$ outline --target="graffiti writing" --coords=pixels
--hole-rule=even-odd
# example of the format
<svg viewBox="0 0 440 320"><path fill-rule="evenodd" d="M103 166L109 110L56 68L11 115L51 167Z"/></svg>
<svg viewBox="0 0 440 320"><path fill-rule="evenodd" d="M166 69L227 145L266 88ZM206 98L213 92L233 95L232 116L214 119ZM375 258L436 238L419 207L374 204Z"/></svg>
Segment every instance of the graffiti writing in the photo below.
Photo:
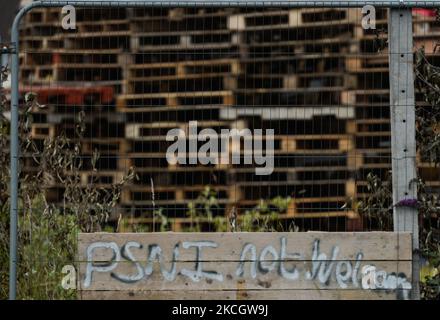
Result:
<svg viewBox="0 0 440 320"><path fill-rule="evenodd" d="M98 273L109 273L111 277L121 283L132 284L148 279L156 273L156 277L160 277L161 281L170 282L176 281L177 277L182 277L194 283L198 283L203 280L210 282L239 281L245 279L257 279L261 276L272 273L276 277L290 281L311 281L316 283L321 287L331 286L340 289L356 288L366 290L380 290L391 291L399 289L400 298L404 299L408 298L411 287L411 283L404 273L388 272L367 261L363 264L363 251L356 252L353 259L344 258L340 248L336 243L329 252L322 252L321 247L321 239L314 239L309 253L290 251L286 237L282 236L277 244L270 244L262 247L250 242L243 244L239 253L236 258L228 261L227 265L234 269L226 274L215 270L207 270L204 255L205 250L216 250L220 245L214 241L184 241L173 244L171 252L166 255L160 245L152 243L146 246L136 241L128 241L121 246L114 242L94 242L88 245L86 249L87 262L82 287L86 288L92 285L94 275ZM186 255L191 254L190 265L180 260L181 254L184 250ZM131 266L130 272L118 270L118 265L128 262ZM106 261L96 261L96 257L99 252L109 257ZM141 253L144 259L137 259Z"/></svg>

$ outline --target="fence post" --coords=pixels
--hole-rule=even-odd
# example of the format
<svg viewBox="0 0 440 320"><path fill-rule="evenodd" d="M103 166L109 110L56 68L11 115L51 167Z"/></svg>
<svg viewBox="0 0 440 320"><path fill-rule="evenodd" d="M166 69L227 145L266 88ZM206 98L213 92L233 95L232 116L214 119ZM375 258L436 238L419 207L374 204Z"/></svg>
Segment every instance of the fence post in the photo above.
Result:
<svg viewBox="0 0 440 320"><path fill-rule="evenodd" d="M412 10L407 8L390 8L388 27L389 55L390 109L392 149L393 212L394 232L412 232L413 259L412 274L412 299L420 299L419 286L419 258L418 253L419 243L418 212L416 208L404 206L394 206L404 199L413 199L417 198L416 184L411 182L416 178L416 152L415 129L415 108L413 62Z"/></svg>
<svg viewBox="0 0 440 320"><path fill-rule="evenodd" d="M11 31L11 45L15 46L14 50L11 54L11 98L10 143L10 177L11 181L10 188L11 192L10 201L10 263L9 286L9 300L16 300L17 276L17 246L18 238L17 234L18 224L18 195L19 163L19 78L19 59L18 55L19 33L19 23L21 19L21 15L17 15Z"/></svg>

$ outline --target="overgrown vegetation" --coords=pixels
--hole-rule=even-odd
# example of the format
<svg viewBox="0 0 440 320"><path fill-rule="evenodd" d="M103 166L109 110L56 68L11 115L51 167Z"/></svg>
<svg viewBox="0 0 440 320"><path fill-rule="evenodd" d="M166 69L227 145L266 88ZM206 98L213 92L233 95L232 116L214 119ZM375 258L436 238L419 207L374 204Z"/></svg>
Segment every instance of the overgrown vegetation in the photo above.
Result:
<svg viewBox="0 0 440 320"><path fill-rule="evenodd" d="M416 54L415 75L416 73L416 85L419 91L422 92L426 102L426 106L416 108L416 134L418 151L422 160L429 162L436 168L439 168L440 160L440 67L432 65L428 60L426 56L423 47ZM420 248L422 255L426 258L428 263L422 275L422 297L428 299L440 299L440 191L426 184L423 177L419 177L416 181L418 189L418 208L421 222L420 231ZM440 20L439 11L437 11L437 20Z"/></svg>
<svg viewBox="0 0 440 320"><path fill-rule="evenodd" d="M97 172L96 164L99 159L99 153L95 150L89 159L82 156L81 143L85 129L85 112L80 112L76 120L75 138L68 138L65 132L56 137L45 139L42 147L38 148L31 136L32 113L35 109L47 107L38 104L36 95L28 92L25 96L25 105L20 108L19 137L21 156L20 160L22 168L25 160L33 160L31 165L36 171L20 175L19 202L18 264L17 268L18 280L17 289L19 299L66 299L75 298L75 291L64 290L61 286L62 270L63 266L71 264L75 261L76 239L78 231L87 232L101 231L117 203L124 185L135 178L134 170L130 168L126 175L109 189L97 186L96 177L92 176L91 181L85 187L81 182L81 170L91 166L93 172ZM0 173L0 299L6 299L8 294L9 254L9 193L9 152L5 152L9 147L9 139L10 121L5 116L8 106L4 90L0 94ZM56 185L64 186L63 205L57 205L47 202L46 191ZM2 79L6 78L8 71L5 67L1 69Z"/></svg>
<svg viewBox="0 0 440 320"><path fill-rule="evenodd" d="M225 232L229 231L234 232L258 232L289 231L297 231L293 222L287 229L279 218L279 214L286 213L291 199L290 197L287 198L277 197L269 201L261 200L259 204L255 207L247 210L242 215L238 215L236 207L232 207L229 211L227 217L220 215L214 215L213 213L218 206L218 201L216 196L216 192L207 186L194 202L189 203L188 208L187 215L190 219L191 223L190 227L185 231L198 232L202 231L203 223L209 226L213 225L213 231L218 232Z"/></svg>
<svg viewBox="0 0 440 320"><path fill-rule="evenodd" d="M250 208L239 214L235 206L229 209L227 216L223 216L223 209L220 207L216 191L209 186L206 186L194 201L188 203L185 213L189 222L181 225L181 231L186 232L293 232L300 231L294 222L286 223L280 219L280 214L285 214L292 199L290 198L277 197L271 200L261 200L257 206ZM154 222L152 226L143 224L137 219L133 224L130 217L123 218L121 223L123 230L131 232L156 232L154 231L166 232L174 230L169 218L164 212L162 208L155 208L152 213Z"/></svg>

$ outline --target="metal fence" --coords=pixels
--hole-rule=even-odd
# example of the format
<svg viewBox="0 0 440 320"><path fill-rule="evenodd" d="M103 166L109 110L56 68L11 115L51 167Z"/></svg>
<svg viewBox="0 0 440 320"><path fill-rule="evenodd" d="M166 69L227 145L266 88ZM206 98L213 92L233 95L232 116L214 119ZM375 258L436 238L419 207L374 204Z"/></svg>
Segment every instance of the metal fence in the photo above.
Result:
<svg viewBox="0 0 440 320"><path fill-rule="evenodd" d="M381 213L392 206L395 231L412 231L414 249L418 248L418 214L414 207L391 205L416 198L416 186L410 183L416 176L416 160L413 70L413 47L424 46L431 59L436 59L435 50L437 23L429 11L411 11L412 7L433 8L435 1L60 1L36 1L19 12L12 28L11 146L11 249L10 298L16 297L17 229L19 210L19 177L48 174L40 187L49 203L63 212L71 210L97 217L91 232L99 223L99 213L108 214L105 230L120 231L371 231L391 228L391 224L383 224ZM360 212L358 205L375 185L371 173L384 181L390 178L391 167L393 200ZM20 154L19 113L22 104L29 107L28 133L34 149ZM72 10L61 11L65 4L75 7L76 21L62 21ZM425 166L426 177L436 187L438 175ZM376 19L366 21L364 17L374 9ZM55 150L63 151L59 164L54 156ZM234 141L231 132L243 135ZM76 221L89 227L91 221ZM414 283L418 282L417 272L413 272ZM99 209L86 204L99 203ZM374 6L363 12L363 5Z"/></svg>

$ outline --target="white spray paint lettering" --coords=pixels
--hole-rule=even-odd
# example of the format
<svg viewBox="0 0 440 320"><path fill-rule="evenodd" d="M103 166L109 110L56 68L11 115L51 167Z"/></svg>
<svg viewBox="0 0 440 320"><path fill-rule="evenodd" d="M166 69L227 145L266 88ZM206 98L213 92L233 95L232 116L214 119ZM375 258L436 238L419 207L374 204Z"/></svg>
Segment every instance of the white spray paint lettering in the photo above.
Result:
<svg viewBox="0 0 440 320"><path fill-rule="evenodd" d="M191 270L183 269L181 270L181 274L186 276L195 282L199 282L204 277L208 279L219 281L223 281L223 275L220 274L214 271L204 271L202 265L202 248L205 247L217 248L218 244L214 242L210 241L200 241L196 242L183 242L182 245L184 249L188 249L193 247L197 249L196 250L195 271Z"/></svg>
<svg viewBox="0 0 440 320"><path fill-rule="evenodd" d="M161 247L155 244L151 245L150 244L148 262L145 271L145 275L150 276L153 272L154 265L154 261L159 261L161 273L165 280L169 281L173 281L176 277L177 273L177 261L179 254L179 250L178 245L175 246L173 252L173 257L171 263L171 267L169 271L165 269L164 257L162 251Z"/></svg>
<svg viewBox="0 0 440 320"><path fill-rule="evenodd" d="M315 239L312 245L311 266L309 270L303 269L306 260L304 254L297 252L287 252L288 245L286 237L280 237L279 251L272 245L263 246L259 252L254 243L245 243L241 250L238 263L234 273L237 279L249 277L256 280L261 273L261 275L276 271L278 276L286 280L297 281L303 276L304 280L316 281L325 286L329 286L332 280L336 280L337 287L344 289L351 287L367 290L382 290L389 291L398 290L398 298L403 299L409 299L411 284L403 273L388 273L384 270L379 270L373 265L366 265L361 268L363 256L362 252L358 252L355 256L355 262L347 259L337 259L340 249L338 245L332 246L328 255L320 250L320 239ZM111 277L123 283L132 284L152 276L155 263L159 265L160 273L165 281L174 281L179 275L187 278L196 283L202 280L224 282L224 275L214 270L205 270L203 266L203 248L212 250L218 248L218 244L213 241L186 241L174 245L170 262L167 263L161 247L157 244L148 245L145 269L141 263L134 252L143 250L143 246L139 242L129 241L120 247L114 242L96 242L89 245L86 250L87 263L84 287L87 288L91 286L94 273L110 273ZM194 262L194 269L183 268L178 272L178 262L181 249L194 251L194 258L190 260ZM117 264L123 260L130 261L134 269L133 274L121 274L116 272ZM106 261L94 262L97 250L101 250L101 255L111 253L111 258ZM227 279L231 279L229 273ZM287 262L290 266L286 267Z"/></svg>
<svg viewBox="0 0 440 320"><path fill-rule="evenodd" d="M86 288L90 286L92 281L92 276L93 272L100 272L102 273L109 272L116 268L120 259L120 253L118 245L114 242L95 242L88 246L86 254L87 258L86 276L84 282L84 287ZM113 254L111 261L104 263L99 266L94 265L93 260L93 255L96 248L107 249L112 250Z"/></svg>

